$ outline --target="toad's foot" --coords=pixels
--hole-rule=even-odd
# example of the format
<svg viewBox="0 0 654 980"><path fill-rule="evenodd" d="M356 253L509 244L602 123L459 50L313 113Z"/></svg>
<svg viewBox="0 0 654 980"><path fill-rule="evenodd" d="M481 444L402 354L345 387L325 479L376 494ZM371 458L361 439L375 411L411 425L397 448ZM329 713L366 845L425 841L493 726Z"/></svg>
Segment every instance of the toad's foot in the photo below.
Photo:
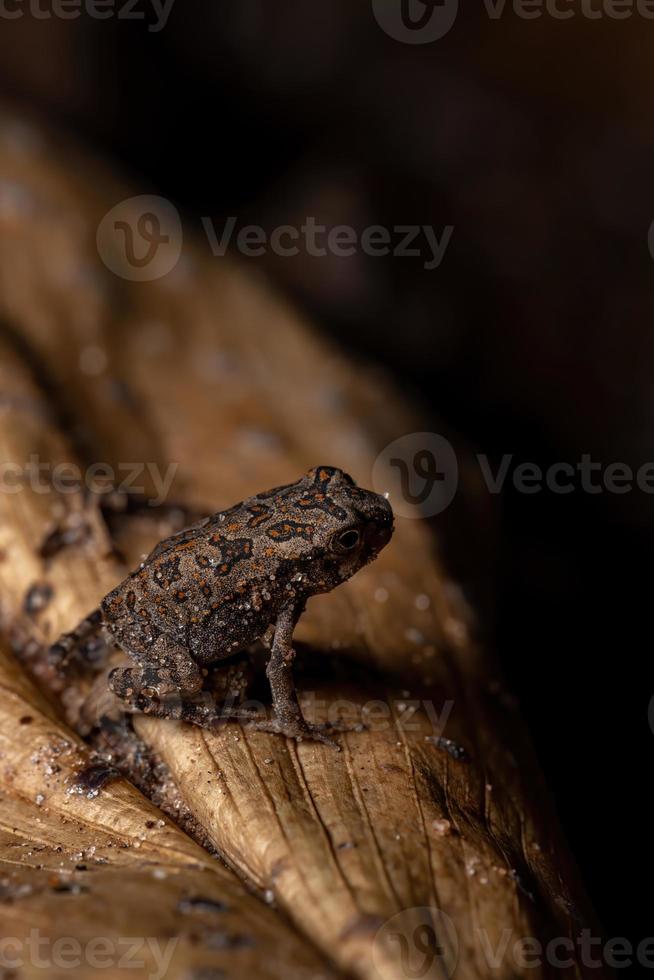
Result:
<svg viewBox="0 0 654 980"><path fill-rule="evenodd" d="M341 751L341 747L338 742L328 736L325 731L333 730L333 726L326 724L311 724L306 722L294 721L285 723L278 719L258 720L242 720L243 726L247 729L277 734L300 741L306 739L320 742L330 746L337 751Z"/></svg>

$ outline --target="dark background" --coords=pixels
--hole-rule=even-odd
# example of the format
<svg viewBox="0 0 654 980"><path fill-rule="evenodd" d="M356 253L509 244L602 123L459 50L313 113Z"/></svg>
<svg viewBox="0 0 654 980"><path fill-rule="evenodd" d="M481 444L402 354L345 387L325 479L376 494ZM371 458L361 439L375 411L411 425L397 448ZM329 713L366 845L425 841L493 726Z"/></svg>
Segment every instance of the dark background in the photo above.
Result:
<svg viewBox="0 0 654 980"><path fill-rule="evenodd" d="M577 462L585 452L605 466L616 460L634 467L654 458L653 264L646 239L654 214L652 116L654 21L627 19L522 20L509 10L493 21L480 3L461 11L449 35L429 45L406 45L384 34L367 3L348 0L177 0L167 26L157 34L148 30L148 21L0 19L1 92L59 123L126 169L140 191L166 194L192 218L210 214L218 224L228 215L272 229L279 223L300 224L308 214L329 225L453 224L455 231L440 269L425 271L420 258L263 258L268 273L327 330L357 354L390 367L400 385L484 453L538 463ZM521 494L510 489L499 498L498 613L488 628L519 698L564 825L608 937L627 936L635 943L654 932L649 906L641 901L654 873L649 783L652 740L646 713L653 690L649 660L654 497L636 489L624 494Z"/></svg>

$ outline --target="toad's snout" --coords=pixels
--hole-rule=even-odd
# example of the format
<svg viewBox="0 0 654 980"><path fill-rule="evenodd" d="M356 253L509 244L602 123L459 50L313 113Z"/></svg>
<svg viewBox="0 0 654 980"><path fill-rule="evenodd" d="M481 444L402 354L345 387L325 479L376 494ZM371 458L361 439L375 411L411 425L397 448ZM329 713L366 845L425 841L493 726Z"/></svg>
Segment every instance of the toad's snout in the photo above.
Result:
<svg viewBox="0 0 654 980"><path fill-rule="evenodd" d="M376 503L375 512L367 527L366 536L367 545L375 555L387 545L391 538L393 533L393 511L388 501L383 497L379 497Z"/></svg>

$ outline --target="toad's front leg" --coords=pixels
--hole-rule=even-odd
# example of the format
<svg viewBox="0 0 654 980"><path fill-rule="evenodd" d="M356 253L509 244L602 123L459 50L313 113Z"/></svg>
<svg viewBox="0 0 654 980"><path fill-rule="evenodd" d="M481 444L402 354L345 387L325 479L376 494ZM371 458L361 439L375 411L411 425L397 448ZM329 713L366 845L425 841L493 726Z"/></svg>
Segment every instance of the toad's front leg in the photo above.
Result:
<svg viewBox="0 0 654 980"><path fill-rule="evenodd" d="M277 618L271 652L266 672L270 685L275 716L271 721L253 721L248 723L248 727L258 730L274 732L300 740L305 738L320 741L340 750L339 744L325 734L322 726L311 725L305 721L297 697L292 672L292 663L295 655L292 645L292 637L295 626L303 608L303 604L298 606L290 605L284 608Z"/></svg>

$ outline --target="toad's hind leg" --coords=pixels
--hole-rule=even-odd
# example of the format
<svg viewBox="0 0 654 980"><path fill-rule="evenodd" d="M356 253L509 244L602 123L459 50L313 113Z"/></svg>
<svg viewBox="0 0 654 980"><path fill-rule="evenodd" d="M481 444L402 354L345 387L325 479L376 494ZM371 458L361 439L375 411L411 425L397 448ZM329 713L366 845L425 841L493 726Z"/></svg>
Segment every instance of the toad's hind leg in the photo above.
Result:
<svg viewBox="0 0 654 980"><path fill-rule="evenodd" d="M162 634L157 639L153 645L137 650L126 650L138 666L113 669L109 676L108 682L110 689L120 698L139 710L150 700L160 703L162 698L171 697L171 701L195 696L202 689L202 673L185 646Z"/></svg>
<svg viewBox="0 0 654 980"><path fill-rule="evenodd" d="M202 672L190 655L186 647L163 635L152 646L136 651L128 650L137 666L115 668L109 675L108 682L110 688L125 704L128 711L146 714L154 717L178 719L204 727L212 728L231 719L252 720L252 712L240 710L228 701L218 707L211 693L202 689L203 681Z"/></svg>

